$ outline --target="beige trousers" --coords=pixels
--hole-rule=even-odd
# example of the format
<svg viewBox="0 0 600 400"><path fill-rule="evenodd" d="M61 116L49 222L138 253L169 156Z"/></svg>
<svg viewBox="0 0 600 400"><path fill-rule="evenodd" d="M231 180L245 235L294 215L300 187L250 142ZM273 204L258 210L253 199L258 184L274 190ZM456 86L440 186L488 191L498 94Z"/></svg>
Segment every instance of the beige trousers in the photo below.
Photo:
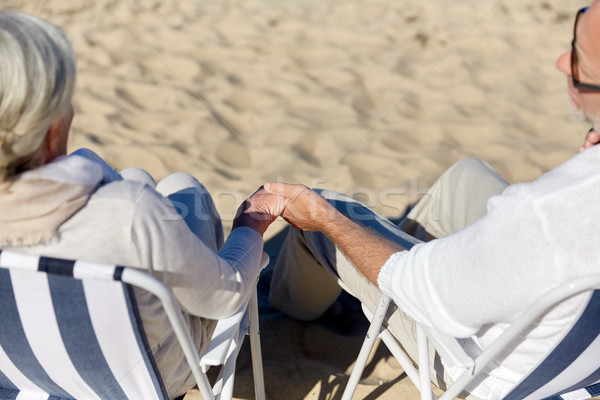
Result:
<svg viewBox="0 0 600 400"><path fill-rule="evenodd" d="M465 159L456 163L439 178L423 198L418 201L398 226L352 199L338 193L327 191L321 192L339 211L352 219L409 248L415 243L445 236L467 226L486 213L487 200L492 196L501 193L508 184L486 163L473 159ZM377 287L368 281L334 245L329 239L319 232L307 232L291 229L275 265L270 288L269 300L271 305L294 318L307 321L318 318L334 303L343 289L360 300L362 304L373 311L381 294ZM415 326L413 321L400 311L395 310L388 320L388 328L413 360L417 360ZM441 379L439 365L433 365Z"/></svg>

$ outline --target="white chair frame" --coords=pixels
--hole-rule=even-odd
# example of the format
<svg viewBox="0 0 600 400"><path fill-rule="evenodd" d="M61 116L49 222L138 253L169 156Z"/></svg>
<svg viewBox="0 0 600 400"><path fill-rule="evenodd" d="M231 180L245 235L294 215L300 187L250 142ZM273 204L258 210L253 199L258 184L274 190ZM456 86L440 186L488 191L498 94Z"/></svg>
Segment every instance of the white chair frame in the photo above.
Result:
<svg viewBox="0 0 600 400"><path fill-rule="evenodd" d="M455 399L482 370L491 361L516 338L553 307L558 304L580 293L600 289L600 277L593 276L573 280L551 291L540 298L534 305L527 309L487 348L475 359L468 356L455 338L443 335L417 324L417 335L418 369L414 364L389 331L383 324L391 301L390 297L386 295L381 296L374 315L363 305L363 310L371 322L356 362L341 400L351 400L365 367L367 360L377 338L379 337L397 360L409 378L419 391L421 400L444 400ZM430 341L445 363L450 365L462 367L464 371L460 376L438 399L431 389L429 346Z"/></svg>
<svg viewBox="0 0 600 400"><path fill-rule="evenodd" d="M60 262L71 261L9 251L0 250L0 268L25 270L66 275L76 279L94 279L112 281L116 280L142 289L151 293L159 299L182 349L193 376L204 399L232 399L237 356L246 335L250 335L250 342L255 393L256 400L265 400L265 392L260 341L257 295L256 286L240 311L231 317L219 320L206 354L200 357L185 323L182 312L172 291L158 279L139 269L108 264L83 261L75 261L71 271L44 271L38 269L42 258ZM214 386L211 385L206 373L209 367L222 365L219 376ZM269 257L264 253L261 262L261 270L269 263Z"/></svg>
<svg viewBox="0 0 600 400"><path fill-rule="evenodd" d="M230 339L223 341L211 340L207 351L201 358L197 352L190 334L183 322L183 316L173 292L159 280L140 270L132 268L125 268L121 280L126 283L139 287L153 294L159 298L169 319L202 395L205 400L214 399L232 399L233 393L236 359L246 334L250 337L251 354L254 380L255 396L256 400L265 400L264 376L262 366L262 356L260 344L257 292L255 287L245 306L239 312L228 318L219 320L212 337L217 338L224 337ZM210 383L206 374L209 367L222 365L222 370L213 388ZM261 269L268 265L269 258L264 256L261 265ZM239 329L240 323L246 326Z"/></svg>

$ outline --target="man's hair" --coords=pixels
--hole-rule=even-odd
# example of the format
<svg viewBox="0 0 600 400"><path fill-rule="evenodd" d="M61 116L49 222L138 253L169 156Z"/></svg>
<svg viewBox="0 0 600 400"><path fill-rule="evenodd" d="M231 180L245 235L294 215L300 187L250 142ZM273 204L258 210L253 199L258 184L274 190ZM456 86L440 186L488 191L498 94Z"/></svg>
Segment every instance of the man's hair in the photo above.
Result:
<svg viewBox="0 0 600 400"><path fill-rule="evenodd" d="M70 108L75 82L75 59L70 43L63 33L54 25L35 16L16 12L0 13L0 182L25 169L31 159L44 143L48 130L57 118L65 115Z"/></svg>

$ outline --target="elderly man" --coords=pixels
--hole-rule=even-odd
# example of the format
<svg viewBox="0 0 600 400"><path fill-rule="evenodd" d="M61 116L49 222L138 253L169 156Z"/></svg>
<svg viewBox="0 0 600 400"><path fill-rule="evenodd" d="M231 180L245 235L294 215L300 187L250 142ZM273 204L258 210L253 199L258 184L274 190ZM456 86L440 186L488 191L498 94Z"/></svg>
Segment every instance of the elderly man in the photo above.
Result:
<svg viewBox="0 0 600 400"><path fill-rule="evenodd" d="M0 248L60 257L84 259L150 269L172 288L184 311L192 336L201 352L205 350L216 319L227 317L238 310L256 283L263 246L262 233L278 215L268 215L266 205L278 199L260 190L241 207L232 232L225 244L220 220L210 196L201 184L189 175L180 173L169 176L157 184L143 170L131 169L119 174L88 149L66 156L67 140L73 113L71 102L75 78L75 59L69 42L60 30L51 24L34 16L18 13L0 13L0 172ZM157 299L136 293L138 304L149 342L171 399L182 395L195 384L181 350ZM249 213L259 214L262 218L250 218Z"/></svg>
<svg viewBox="0 0 600 400"><path fill-rule="evenodd" d="M414 320L452 336L462 338L467 353L477 354L517 315L541 295L570 278L600 274L597 247L600 237L600 146L592 146L599 141L600 91L600 0L590 6L579 11L575 20L573 48L558 59L558 68L567 75L568 89L574 112L593 126L579 154L533 182L509 185L485 163L471 159L459 162L446 172L398 226L340 194L324 191L320 195L303 186L272 183L264 185L267 191L280 194L289 200L283 216L293 227L284 245L273 274L270 297L271 304L297 319L310 320L316 318L334 304L342 286L373 310L381 291L391 296L399 309L389 320L389 328L415 361ZM578 318L590 297L583 294L552 310L512 352L489 368L467 388L475 399L496 399L508 397L522 379L553 349ZM438 374L439 379L456 377L454 370Z"/></svg>

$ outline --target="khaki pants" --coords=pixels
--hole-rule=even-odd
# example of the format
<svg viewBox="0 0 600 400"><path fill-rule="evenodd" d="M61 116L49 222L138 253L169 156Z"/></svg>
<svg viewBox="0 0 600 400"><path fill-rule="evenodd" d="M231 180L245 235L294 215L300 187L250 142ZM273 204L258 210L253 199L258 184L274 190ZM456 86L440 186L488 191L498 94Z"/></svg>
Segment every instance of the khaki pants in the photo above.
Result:
<svg viewBox="0 0 600 400"><path fill-rule="evenodd" d="M501 193L508 184L488 165L476 159L466 159L456 163L438 179L425 196L419 200L405 218L396 225L356 201L341 194L329 191L321 192L339 211L356 221L375 230L389 239L409 248L415 243L445 236L461 229L485 214L487 201L491 196ZM275 265L271 283L269 302L276 308L294 318L307 321L318 318L334 303L343 289L360 300L362 304L373 312L381 294L376 286L369 282L333 244L329 239L319 232L307 232L291 229ZM416 360L416 338L414 322L403 313L396 309L388 320L388 327L412 359ZM437 375L443 377L438 369Z"/></svg>

